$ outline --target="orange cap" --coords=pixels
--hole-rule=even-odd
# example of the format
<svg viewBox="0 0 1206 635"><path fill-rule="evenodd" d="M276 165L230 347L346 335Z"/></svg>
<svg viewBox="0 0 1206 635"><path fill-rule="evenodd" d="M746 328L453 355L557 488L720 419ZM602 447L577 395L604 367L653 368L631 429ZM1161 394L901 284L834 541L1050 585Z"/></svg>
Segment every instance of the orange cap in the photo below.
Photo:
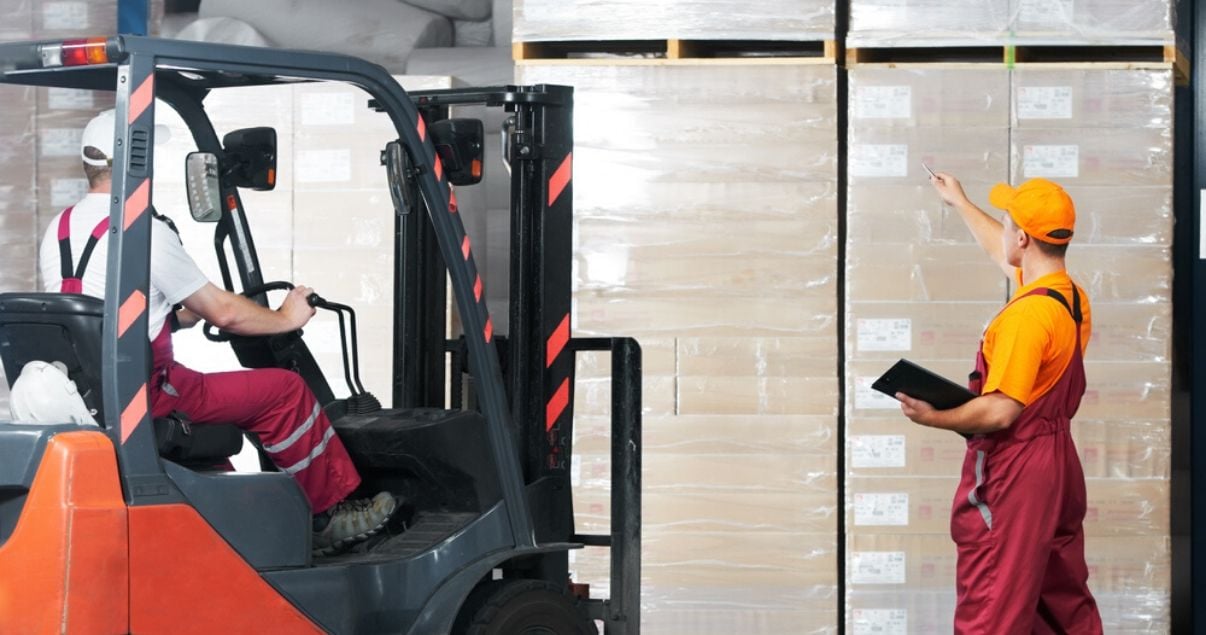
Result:
<svg viewBox="0 0 1206 635"><path fill-rule="evenodd" d="M992 205L1008 212L1016 225L1034 238L1052 244L1067 244L1071 240L1075 222L1075 210L1073 201L1060 185L1042 178L1034 178L1015 188L1005 183L999 183L990 190L989 200Z"/></svg>

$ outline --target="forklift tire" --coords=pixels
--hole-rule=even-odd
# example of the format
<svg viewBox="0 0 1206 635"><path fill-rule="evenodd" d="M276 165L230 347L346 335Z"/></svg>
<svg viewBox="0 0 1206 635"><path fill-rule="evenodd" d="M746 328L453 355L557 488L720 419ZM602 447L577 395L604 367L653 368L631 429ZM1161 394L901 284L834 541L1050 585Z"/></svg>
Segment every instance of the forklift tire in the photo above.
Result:
<svg viewBox="0 0 1206 635"><path fill-rule="evenodd" d="M490 581L475 589L468 597L462 608L452 632L457 635L596 635L598 631L594 622L587 618L577 599L555 585L543 580Z"/></svg>

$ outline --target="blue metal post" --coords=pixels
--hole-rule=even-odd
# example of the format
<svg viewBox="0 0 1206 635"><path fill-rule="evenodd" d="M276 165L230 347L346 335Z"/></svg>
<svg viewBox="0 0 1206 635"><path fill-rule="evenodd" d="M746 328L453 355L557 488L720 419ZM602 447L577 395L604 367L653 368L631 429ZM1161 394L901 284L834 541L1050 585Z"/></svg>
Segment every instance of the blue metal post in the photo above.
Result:
<svg viewBox="0 0 1206 635"><path fill-rule="evenodd" d="M118 0L117 7L117 22L119 34L144 36L148 34L149 18L149 0Z"/></svg>

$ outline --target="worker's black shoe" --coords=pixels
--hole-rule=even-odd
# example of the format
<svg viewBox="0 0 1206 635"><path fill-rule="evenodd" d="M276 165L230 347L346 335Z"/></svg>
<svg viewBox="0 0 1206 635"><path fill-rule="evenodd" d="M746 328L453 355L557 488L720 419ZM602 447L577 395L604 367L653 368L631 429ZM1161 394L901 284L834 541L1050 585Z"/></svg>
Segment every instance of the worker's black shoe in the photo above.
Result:
<svg viewBox="0 0 1206 635"><path fill-rule="evenodd" d="M316 516L313 538L313 552L315 556L329 555L348 545L364 540L382 530L398 507L396 500L389 492L382 492L370 499L346 500L338 504L327 513Z"/></svg>

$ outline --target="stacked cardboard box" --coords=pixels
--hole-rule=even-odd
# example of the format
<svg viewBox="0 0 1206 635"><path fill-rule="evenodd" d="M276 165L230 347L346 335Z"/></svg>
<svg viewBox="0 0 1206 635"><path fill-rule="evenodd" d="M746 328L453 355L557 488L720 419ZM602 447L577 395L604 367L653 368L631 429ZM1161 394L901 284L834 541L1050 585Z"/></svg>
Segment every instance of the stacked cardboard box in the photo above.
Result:
<svg viewBox="0 0 1206 635"><path fill-rule="evenodd" d="M1011 151L1013 183L1041 175L1063 183L1078 206L1077 236L1068 254L1069 269L1092 299L1094 331L1086 361L1088 390L1073 427L1088 479L1087 553L1091 569L1090 584L1100 601L1107 630L1120 632L1167 627L1169 616L1169 489L1171 357L1171 288L1173 80L1170 70L1019 69L1012 73L1013 129Z"/></svg>
<svg viewBox="0 0 1206 635"><path fill-rule="evenodd" d="M644 350L644 479L643 626L650 633L789 633L834 631L837 611L835 416L837 411L836 87L835 68L825 65L666 66L520 65L517 82L575 85L575 335L635 335ZM606 356L580 355L578 371L574 478L578 531L608 531L609 368ZM575 579L606 589L607 553L575 553Z"/></svg>
<svg viewBox="0 0 1206 635"><path fill-rule="evenodd" d="M1094 334L1087 362L1089 386L1073 429L1089 481L1088 556L1108 629L1129 629L1141 615L1166 624L1168 581L1169 384L1171 189L1171 74L1167 71L1033 70L857 67L850 72L849 169L846 324L847 433L848 621L854 632L918 632L951 627L955 549L947 536L949 511L965 447L959 436L918 427L905 420L894 401L869 389L870 382L898 357L907 357L957 381L968 372L983 328L1001 306L1009 283L981 252L956 212L944 207L927 182L922 162L959 176L972 199L984 206L992 183L1045 176L1064 183L1078 204L1078 232L1068 262L1093 302Z"/></svg>
<svg viewBox="0 0 1206 635"><path fill-rule="evenodd" d="M580 40L652 40L673 38L715 40L820 40L834 37L834 0L772 0L754 4L723 0L674 0L651 3L637 0L515 0L513 9L514 23L513 36L515 41Z"/></svg>
<svg viewBox="0 0 1206 635"><path fill-rule="evenodd" d="M1176 22L1175 2L1167 0L926 0L903 2L896 0L851 0L848 45L856 47L879 46L946 46L1015 43L1066 45L1073 44L1144 44L1173 42Z"/></svg>
<svg viewBox="0 0 1206 635"><path fill-rule="evenodd" d="M902 417L897 402L870 389L871 381L902 356L955 379L967 375L981 331L1005 298L1006 284L1000 270L984 256L956 212L945 208L930 187L923 164L959 175L971 197L982 201L993 183L1008 179L1009 79L1005 69L887 69L858 67L850 71L846 278L847 588L847 622L853 633L939 632L950 629L954 597L954 550L947 535L946 523L965 448L959 436L916 426Z"/></svg>

